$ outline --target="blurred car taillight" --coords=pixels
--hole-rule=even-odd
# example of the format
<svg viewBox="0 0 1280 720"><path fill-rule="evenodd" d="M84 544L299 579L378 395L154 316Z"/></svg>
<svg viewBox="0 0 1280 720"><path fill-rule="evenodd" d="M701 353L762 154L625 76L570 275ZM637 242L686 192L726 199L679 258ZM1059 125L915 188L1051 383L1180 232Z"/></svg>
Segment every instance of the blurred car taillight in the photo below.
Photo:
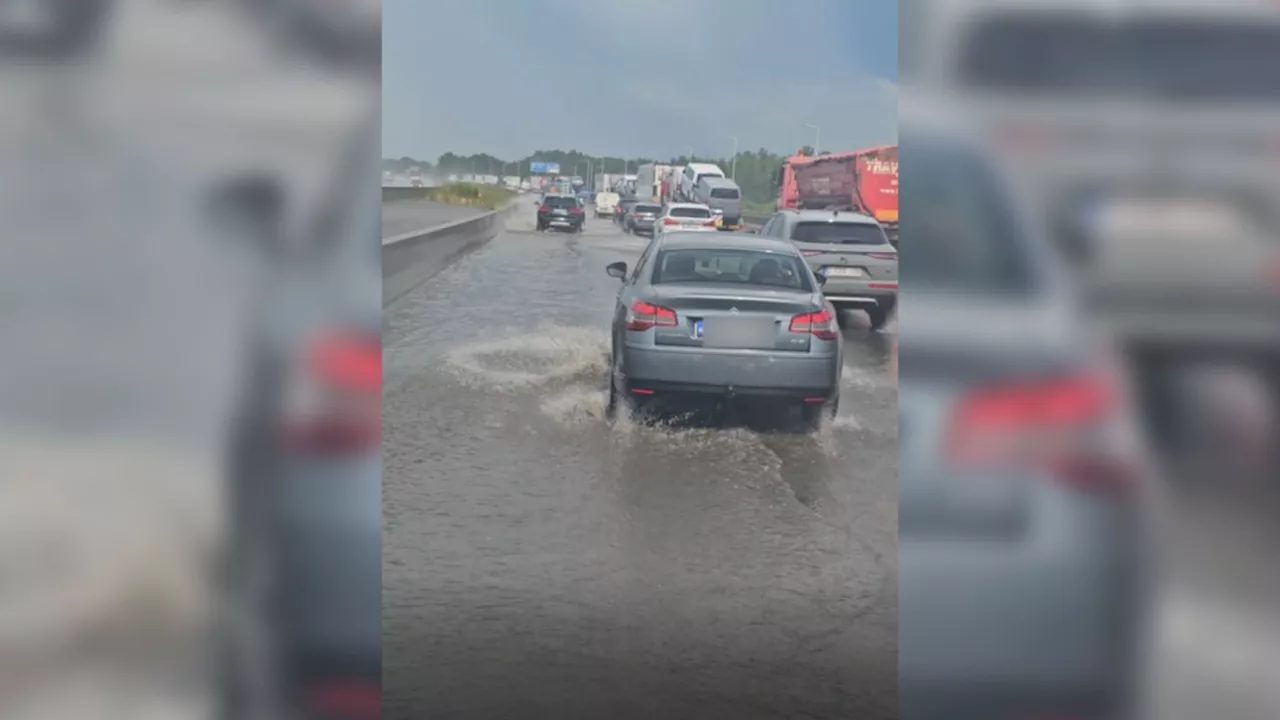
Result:
<svg viewBox="0 0 1280 720"><path fill-rule="evenodd" d="M629 310L626 323L627 330L634 331L645 331L656 326L673 327L677 325L677 316L674 310L643 301L636 301Z"/></svg>
<svg viewBox="0 0 1280 720"><path fill-rule="evenodd" d="M552 210L551 206L547 205L544 205L539 208L538 213L550 213Z"/></svg>
<svg viewBox="0 0 1280 720"><path fill-rule="evenodd" d="M895 261L899 258L897 253L869 253L866 255L870 258L884 260L890 260Z"/></svg>
<svg viewBox="0 0 1280 720"><path fill-rule="evenodd" d="M810 334L822 340L834 340L840 337L835 316L829 311L824 309L818 312L796 315L791 319L789 327L790 332Z"/></svg>
<svg viewBox="0 0 1280 720"><path fill-rule="evenodd" d="M570 214L575 215L581 215L585 213L585 210L581 207L575 207L570 210Z"/></svg>
<svg viewBox="0 0 1280 720"><path fill-rule="evenodd" d="M286 392L283 427L286 444L301 452L321 454L343 454L378 449L381 435L381 394L382 376L381 341L377 334L340 330L320 334L310 345Z"/></svg>
<svg viewBox="0 0 1280 720"><path fill-rule="evenodd" d="M1035 380L1012 382L981 388L961 400L949 427L946 456L954 466L967 470L999 472L1032 470L1046 472L1055 479L1080 489L1124 495L1135 486L1139 470L1136 456L1115 447L1113 430L1125 407L1118 389L1104 373L1089 372Z"/></svg>
<svg viewBox="0 0 1280 720"><path fill-rule="evenodd" d="M321 718L333 718L337 720L375 720L381 717L381 690L377 683L356 681L344 682L331 681L314 686L309 693L308 702L309 709Z"/></svg>
<svg viewBox="0 0 1280 720"><path fill-rule="evenodd" d="M669 217L663 219L663 224L666 226L675 226L680 224L679 220Z"/></svg>
<svg viewBox="0 0 1280 720"><path fill-rule="evenodd" d="M810 257L822 254L822 251L816 250L805 250L800 253L806 257Z"/></svg>

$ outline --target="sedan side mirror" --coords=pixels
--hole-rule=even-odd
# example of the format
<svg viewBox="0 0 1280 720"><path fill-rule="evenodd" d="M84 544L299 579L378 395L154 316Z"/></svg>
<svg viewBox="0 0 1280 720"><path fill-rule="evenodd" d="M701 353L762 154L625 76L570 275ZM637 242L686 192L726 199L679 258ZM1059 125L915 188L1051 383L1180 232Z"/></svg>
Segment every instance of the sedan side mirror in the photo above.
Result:
<svg viewBox="0 0 1280 720"><path fill-rule="evenodd" d="M280 250L284 240L285 192L280 183L272 177L256 175L233 178L217 186L210 194L207 208L212 224L229 235L236 236L253 244L266 253L273 255Z"/></svg>
<svg viewBox="0 0 1280 720"><path fill-rule="evenodd" d="M625 280L627 273L627 263L619 261L611 264L606 267L607 274L621 280Z"/></svg>
<svg viewBox="0 0 1280 720"><path fill-rule="evenodd" d="M827 281L827 276L822 273L815 273L814 276L819 286L820 287L824 287Z"/></svg>

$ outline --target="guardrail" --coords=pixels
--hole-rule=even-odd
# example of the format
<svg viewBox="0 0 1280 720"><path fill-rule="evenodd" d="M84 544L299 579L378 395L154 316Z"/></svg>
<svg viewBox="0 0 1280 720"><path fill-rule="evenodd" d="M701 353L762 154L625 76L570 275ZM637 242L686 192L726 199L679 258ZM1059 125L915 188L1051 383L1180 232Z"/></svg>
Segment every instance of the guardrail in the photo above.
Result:
<svg viewBox="0 0 1280 720"><path fill-rule="evenodd" d="M382 245L383 308L386 307L414 288L438 274L460 257L489 241L502 231L507 216L517 203L512 202L502 208L473 217L384 239Z"/></svg>

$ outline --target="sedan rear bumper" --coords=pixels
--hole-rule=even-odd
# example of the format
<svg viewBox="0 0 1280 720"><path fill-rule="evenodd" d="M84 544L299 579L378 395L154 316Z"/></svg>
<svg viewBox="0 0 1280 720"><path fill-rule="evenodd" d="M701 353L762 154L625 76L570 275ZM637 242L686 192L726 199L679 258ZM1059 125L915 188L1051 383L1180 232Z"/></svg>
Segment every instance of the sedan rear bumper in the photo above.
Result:
<svg viewBox="0 0 1280 720"><path fill-rule="evenodd" d="M769 354L627 346L623 349L622 368L628 390L641 389L700 394L759 396L834 397L839 387L840 365L838 355L816 356L805 353L775 353Z"/></svg>
<svg viewBox="0 0 1280 720"><path fill-rule="evenodd" d="M864 306L894 300L897 295L897 281L856 280L840 279L828 279L822 288L824 296L834 305L860 305Z"/></svg>

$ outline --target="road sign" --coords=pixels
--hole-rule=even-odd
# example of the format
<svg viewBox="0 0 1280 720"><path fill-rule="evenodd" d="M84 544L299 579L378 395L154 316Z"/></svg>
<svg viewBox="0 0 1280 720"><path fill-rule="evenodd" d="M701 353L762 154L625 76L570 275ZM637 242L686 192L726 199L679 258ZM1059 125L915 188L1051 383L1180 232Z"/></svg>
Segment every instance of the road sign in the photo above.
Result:
<svg viewBox="0 0 1280 720"><path fill-rule="evenodd" d="M531 174L543 174L547 172L547 163L543 162L531 162L530 167Z"/></svg>
<svg viewBox="0 0 1280 720"><path fill-rule="evenodd" d="M560 168L559 163L549 162L544 164L545 168L544 172L548 174L560 174Z"/></svg>

